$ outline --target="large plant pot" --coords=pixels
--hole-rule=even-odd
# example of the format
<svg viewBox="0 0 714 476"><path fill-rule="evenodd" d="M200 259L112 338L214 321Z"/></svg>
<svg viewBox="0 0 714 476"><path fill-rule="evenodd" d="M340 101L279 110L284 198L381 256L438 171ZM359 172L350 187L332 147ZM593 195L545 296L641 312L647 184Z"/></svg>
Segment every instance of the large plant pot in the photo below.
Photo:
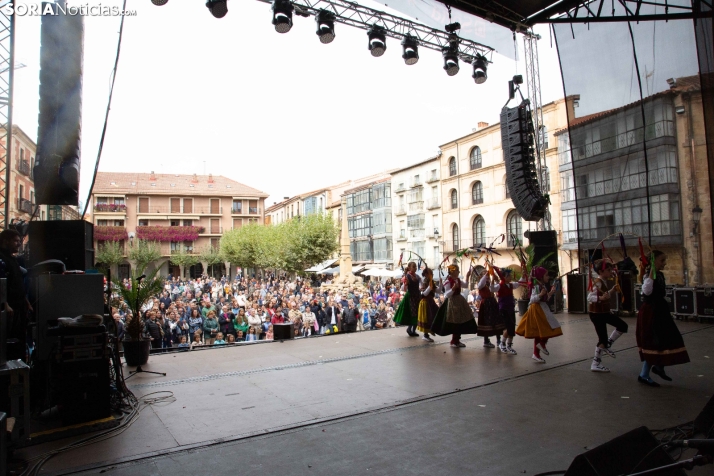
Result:
<svg viewBox="0 0 714 476"><path fill-rule="evenodd" d="M150 340L132 341L125 341L123 343L124 355L127 366L135 367L143 365L147 363L149 358L151 344Z"/></svg>
<svg viewBox="0 0 714 476"><path fill-rule="evenodd" d="M518 310L519 314L521 317L527 312L529 305L529 301L520 299L517 302Z"/></svg>

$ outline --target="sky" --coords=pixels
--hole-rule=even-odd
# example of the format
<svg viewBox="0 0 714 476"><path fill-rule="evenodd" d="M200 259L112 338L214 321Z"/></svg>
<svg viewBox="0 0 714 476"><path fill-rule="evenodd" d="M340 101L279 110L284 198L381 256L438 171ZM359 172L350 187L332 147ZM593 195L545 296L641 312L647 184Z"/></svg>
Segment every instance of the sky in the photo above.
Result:
<svg viewBox="0 0 714 476"><path fill-rule="evenodd" d="M405 66L398 41L388 38L386 54L376 59L367 51L367 32L336 23L336 40L324 46L316 36L314 19L295 16L292 31L279 35L271 24L270 5L257 1L228 1L229 13L222 19L213 18L203 1L172 0L158 8L148 0L127 0L127 8L137 14L126 18L114 94L99 171L223 175L270 194L267 204L317 188L419 162L436 154L440 145L471 132L478 122L496 123L507 98L507 81L515 74L525 74L522 37L516 37L520 62L495 52L486 83L477 86L471 77L471 66L463 64L457 76L446 76L441 54L421 47L417 65ZM85 16L80 200L86 200L98 150L111 83L121 16ZM15 71L14 122L35 140L37 135L40 16L18 16L16 24L16 62L26 65ZM544 38L539 43L543 103L564 97L555 45L546 26L535 30ZM386 11L386 6L362 0L361 4ZM103 0L102 6L122 5L121 0Z"/></svg>

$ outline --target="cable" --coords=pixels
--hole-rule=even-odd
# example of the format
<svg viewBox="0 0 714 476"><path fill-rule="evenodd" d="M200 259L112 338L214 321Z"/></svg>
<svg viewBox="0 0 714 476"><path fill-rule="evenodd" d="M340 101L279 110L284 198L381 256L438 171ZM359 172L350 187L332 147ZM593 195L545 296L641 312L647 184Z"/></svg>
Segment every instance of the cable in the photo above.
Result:
<svg viewBox="0 0 714 476"><path fill-rule="evenodd" d="M82 214L81 220L84 220L91 198L92 191L95 184L103 148L107 127L109 114L111 107L112 99L116 77L123 34L123 30L125 15L122 15L120 25L116 56L113 70L112 71L112 78L108 102L106 110L104 123L93 174L92 180ZM127 0L124 0L123 5L123 11L126 11Z"/></svg>

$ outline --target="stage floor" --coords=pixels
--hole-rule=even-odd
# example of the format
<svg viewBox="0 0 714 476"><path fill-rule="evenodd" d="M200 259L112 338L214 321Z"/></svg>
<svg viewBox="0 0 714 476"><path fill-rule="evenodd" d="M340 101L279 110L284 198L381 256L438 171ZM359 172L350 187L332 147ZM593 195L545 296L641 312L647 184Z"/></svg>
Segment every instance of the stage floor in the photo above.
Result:
<svg viewBox="0 0 714 476"><path fill-rule="evenodd" d="M653 389L636 382L641 365L635 347L635 318L626 319L631 330L615 344L617 359L603 358L611 374L592 373L589 369L596 336L587 315L558 314L565 336L550 340L546 365L531 361L532 341L516 338L514 346L520 355L512 356L482 347L482 338L465 338L466 348L450 349L447 338L437 338L435 345L407 336L402 328L178 354L153 355L144 370L167 372L167 377L139 374L127 382L137 397L156 391L172 391L177 401L148 407L133 425L116 438L55 457L47 463L40 474L168 475L223 474L469 474L516 475L566 469L575 456L636 427L665 428L694 420L714 391L714 326L692 322L679 322L692 363L667 369L675 381ZM26 448L18 456L32 457L72 440ZM713 474L710 465L687 474Z"/></svg>

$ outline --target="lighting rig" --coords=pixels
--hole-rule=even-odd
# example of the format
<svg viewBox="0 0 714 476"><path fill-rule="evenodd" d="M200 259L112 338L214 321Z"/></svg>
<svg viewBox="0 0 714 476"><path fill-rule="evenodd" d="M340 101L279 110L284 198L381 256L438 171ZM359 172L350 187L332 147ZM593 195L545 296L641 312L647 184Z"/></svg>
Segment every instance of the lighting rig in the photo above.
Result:
<svg viewBox="0 0 714 476"><path fill-rule="evenodd" d="M469 64L474 68L472 76L477 85L486 82L488 65L491 61L487 57L492 57L493 48L458 36L461 27L459 23L452 23L445 26L445 32L400 17L366 7L356 3L344 0L258 0L271 5L273 17L272 23L278 33L288 33L293 25L293 14L304 17L314 16L316 23L316 33L321 43L326 44L331 43L335 37L335 23L340 23L367 31L368 39L368 49L373 57L381 57L386 51L388 37L401 41L403 52L402 57L407 65L415 65L419 59L418 48L421 46L441 53L444 61L444 69L449 76L455 76L460 70L459 61ZM214 17L223 18L228 12L227 0L207 0L206 6ZM166 4L169 0L150 0L154 4L160 6Z"/></svg>

